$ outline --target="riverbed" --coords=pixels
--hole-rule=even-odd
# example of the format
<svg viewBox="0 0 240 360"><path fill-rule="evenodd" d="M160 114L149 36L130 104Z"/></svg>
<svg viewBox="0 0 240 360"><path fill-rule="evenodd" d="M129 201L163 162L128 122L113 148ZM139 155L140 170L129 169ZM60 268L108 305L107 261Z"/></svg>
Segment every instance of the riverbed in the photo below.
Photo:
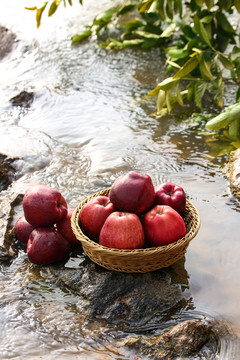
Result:
<svg viewBox="0 0 240 360"><path fill-rule="evenodd" d="M131 170L149 174L155 185L167 181L174 182L183 187L188 197L197 208L201 216L201 227L197 236L190 244L186 254L185 267L188 277L188 290L192 295L193 313L212 318L223 318L232 325L236 333L240 333L239 301L240 297L239 236L240 204L230 193L228 183L223 171L228 155L220 155L216 150L220 144L211 142L211 134L206 134L203 125L191 114L199 110L186 107L162 119L157 119L149 114L155 111L156 99L147 97L148 92L164 77L163 67L165 59L161 49L152 49L144 52L139 49L130 49L120 52L109 52L97 46L97 40L93 39L80 45L71 46L70 37L91 21L97 13L113 4L109 1L85 1L83 6L76 4L72 7L62 8L50 19L44 14L40 28L36 28L34 12L24 10L25 2L14 0L0 0L0 23L13 31L16 35L13 51L0 62L0 152L20 159L17 163L17 178L7 190L1 192L1 199L13 193L23 193L31 184L44 183L59 189L70 206L75 206L88 195L111 185L117 176ZM23 250L10 266L1 265L0 277L1 323L0 358L5 359L70 359L116 359L120 356L111 352L111 348L97 344L82 335L77 320L77 300L71 294L32 279L29 275L26 255ZM23 91L34 91L34 102L28 107L12 106L9 99ZM235 103L234 88L228 88L224 103ZM215 114L218 110L209 103L204 108L204 112ZM54 306L59 316L53 317L51 310ZM77 258L70 265L78 267ZM224 360L231 360L226 351Z"/></svg>

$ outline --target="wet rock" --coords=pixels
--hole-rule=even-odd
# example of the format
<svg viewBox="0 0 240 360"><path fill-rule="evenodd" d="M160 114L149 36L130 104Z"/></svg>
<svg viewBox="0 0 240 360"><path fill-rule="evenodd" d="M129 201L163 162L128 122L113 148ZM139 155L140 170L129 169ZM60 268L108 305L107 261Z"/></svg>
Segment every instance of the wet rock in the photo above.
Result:
<svg viewBox="0 0 240 360"><path fill-rule="evenodd" d="M173 359L180 356L189 356L198 352L213 335L213 327L211 323L208 324L199 320L187 320L174 326L169 330L165 331L163 334L151 337L150 336L146 337L141 336L135 337L130 337L120 342L119 341L119 346L125 346L134 349L142 355L150 356L151 359L156 360L164 360Z"/></svg>
<svg viewBox="0 0 240 360"><path fill-rule="evenodd" d="M17 206L21 207L23 196L23 194L12 194L1 200L0 201L0 246L3 250L3 254L8 254L6 255L12 256L16 254L17 250L13 234L13 228L14 216L21 212L17 210Z"/></svg>
<svg viewBox="0 0 240 360"><path fill-rule="evenodd" d="M172 284L170 275L166 272L161 270L149 273L141 274L125 274L107 270L99 267L86 259L86 265L82 266L76 271L76 269L63 270L59 273L53 267L52 270L58 276L57 284L72 291L77 294L79 299L82 303L81 308L86 314L86 318L92 321L101 319L124 330L145 328L146 324L149 326L164 317L173 315L182 308L188 306L188 301L184 296L179 284Z"/></svg>
<svg viewBox="0 0 240 360"><path fill-rule="evenodd" d="M13 164L16 159L17 158L13 158L6 156L8 155L0 154L0 191L5 190L15 179L15 169L13 165Z"/></svg>
<svg viewBox="0 0 240 360"><path fill-rule="evenodd" d="M17 95L13 97L9 100L12 104L12 105L16 106L20 106L27 107L33 102L34 97L34 93L32 92L22 91Z"/></svg>
<svg viewBox="0 0 240 360"><path fill-rule="evenodd" d="M0 60L4 58L7 54L11 52L15 40L15 36L11 31L4 27L0 25Z"/></svg>
<svg viewBox="0 0 240 360"><path fill-rule="evenodd" d="M228 159L227 163L225 167L225 172L228 179L229 183L230 190L233 196L240 200L240 148L236 150L231 152Z"/></svg>

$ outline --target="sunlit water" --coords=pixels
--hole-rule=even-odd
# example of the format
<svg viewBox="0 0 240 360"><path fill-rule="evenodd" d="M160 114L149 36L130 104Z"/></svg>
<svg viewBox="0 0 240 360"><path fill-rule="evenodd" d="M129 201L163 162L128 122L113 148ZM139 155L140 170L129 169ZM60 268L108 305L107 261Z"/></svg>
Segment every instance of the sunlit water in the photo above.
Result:
<svg viewBox="0 0 240 360"><path fill-rule="evenodd" d="M14 51L0 63L0 152L22 158L17 162L19 179L6 191L1 193L3 197L12 192L23 192L30 184L42 182L57 187L70 205L75 206L86 196L110 185L118 175L133 169L139 172L150 174L155 185L164 181L171 181L183 186L189 198L197 207L201 216L201 229L188 248L185 267L189 277L189 288L193 301L195 313L184 316L198 317L197 313L216 318L224 318L240 332L240 315L239 311L240 289L239 281L240 275L239 258L240 248L239 233L240 205L230 194L227 181L224 177L222 169L227 157L215 157L204 134L191 116L191 111L162 120L157 120L148 115L155 110L155 101L144 97L163 75L164 57L158 48L144 53L139 50L130 50L108 53L96 45L95 39L80 46L71 46L70 37L93 19L95 15L105 7L113 5L110 1L86 1L83 7L77 4L72 8L63 9L50 19L44 16L40 29L36 29L34 14L23 9L27 2L15 0L0 0L0 23L13 30L17 35ZM102 340L99 333L99 343L80 328L80 311L77 298L43 282L33 281L26 256L23 250L9 268L1 264L0 279L0 315L1 321L0 358L5 359L119 359L129 359L128 355L118 352ZM35 98L29 109L13 107L8 100L23 90L35 92ZM231 359L231 351L223 346L221 359ZM227 101L234 101L234 89L228 93ZM43 279L47 279L47 269L42 274Z"/></svg>

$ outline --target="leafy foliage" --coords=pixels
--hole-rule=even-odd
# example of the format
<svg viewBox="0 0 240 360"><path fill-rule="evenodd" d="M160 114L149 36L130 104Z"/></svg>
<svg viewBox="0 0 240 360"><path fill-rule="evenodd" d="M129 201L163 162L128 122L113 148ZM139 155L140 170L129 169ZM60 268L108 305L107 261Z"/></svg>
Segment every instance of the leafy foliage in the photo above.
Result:
<svg viewBox="0 0 240 360"><path fill-rule="evenodd" d="M212 130L226 129L227 137L235 142L236 146L240 146L239 134L240 116L240 48L239 43L240 35L228 19L231 15L240 13L240 0L190 0L186 2L182 0L127 0L120 4L115 6L97 15L91 24L77 34L72 37L72 43L80 42L93 35L98 35L112 23L119 31L118 37L109 39L101 45L110 50L121 50L128 47L139 46L143 49L161 45L166 54L166 74L170 74L162 81L148 94L157 97L157 108L154 116L159 118L171 112L176 105L183 106L186 101L193 101L200 110L202 110L204 97L207 93L211 93L214 101L221 109L224 105L224 88L225 80L223 74L228 73L238 88L236 95L237 104L207 123L207 129ZM36 11L37 26L39 27L43 11L48 7L48 16L53 15L62 1L66 7L66 0L55 0L51 2L46 1L39 7L29 8ZM124 17L128 19L121 22ZM67 4L72 5L71 0Z"/></svg>

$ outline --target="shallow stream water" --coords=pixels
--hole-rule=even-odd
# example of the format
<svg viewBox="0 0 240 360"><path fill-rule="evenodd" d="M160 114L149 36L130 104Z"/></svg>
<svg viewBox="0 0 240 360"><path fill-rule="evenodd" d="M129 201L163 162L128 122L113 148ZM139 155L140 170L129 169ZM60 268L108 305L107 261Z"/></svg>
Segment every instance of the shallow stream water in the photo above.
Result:
<svg viewBox="0 0 240 360"><path fill-rule="evenodd" d="M83 7L77 4L72 8L60 9L50 20L44 15L41 27L36 30L34 13L24 10L25 1L11 0L0 0L0 23L13 31L17 36L13 52L0 62L0 152L22 158L18 162L18 179L5 191L1 192L1 199L12 193L24 192L31 184L43 182L59 189L72 207L85 197L103 188L110 186L116 177L125 172L132 170L151 175L154 185L164 181L175 182L184 188L188 197L198 209L201 216L201 228L196 238L191 242L186 255L185 267L195 314L206 314L206 317L221 318L232 324L236 332L240 334L240 314L239 310L240 290L239 280L240 276L239 258L240 248L239 230L240 214L240 204L230 194L227 181L223 174L223 168L228 156L217 156L201 126L192 116L193 109L187 108L173 114L166 119L158 120L149 115L155 110L155 99L148 99L146 95L163 77L164 56L159 48L144 52L134 49L109 53L97 46L96 38L79 46L71 46L70 37L93 19L96 14L112 5L111 1L84 1ZM128 359L127 355L119 355L105 344L98 343L81 333L78 320L78 303L75 297L52 286L35 280L30 276L25 253L21 252L9 268L1 264L0 273L0 330L0 359L7 359L102 359ZM8 100L23 90L35 92L34 100L29 108L13 107ZM223 346L219 359L232 359L230 350ZM226 97L226 103L234 102L234 89L230 88ZM217 110L208 105L206 111L213 113ZM240 353L236 353L234 360L240 357Z"/></svg>

